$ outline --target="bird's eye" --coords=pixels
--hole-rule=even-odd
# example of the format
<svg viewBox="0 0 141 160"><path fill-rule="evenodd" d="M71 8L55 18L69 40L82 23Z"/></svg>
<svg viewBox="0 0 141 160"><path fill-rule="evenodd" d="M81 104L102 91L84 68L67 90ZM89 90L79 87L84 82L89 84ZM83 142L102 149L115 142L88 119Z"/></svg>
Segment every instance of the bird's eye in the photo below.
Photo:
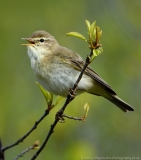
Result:
<svg viewBox="0 0 141 160"><path fill-rule="evenodd" d="M40 39L40 42L44 42L44 39Z"/></svg>

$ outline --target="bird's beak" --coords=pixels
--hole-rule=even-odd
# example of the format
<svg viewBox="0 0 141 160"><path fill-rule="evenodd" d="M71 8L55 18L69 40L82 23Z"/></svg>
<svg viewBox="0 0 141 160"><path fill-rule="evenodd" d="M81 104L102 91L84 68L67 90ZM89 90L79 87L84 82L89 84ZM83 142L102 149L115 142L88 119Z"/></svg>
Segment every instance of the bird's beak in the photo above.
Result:
<svg viewBox="0 0 141 160"><path fill-rule="evenodd" d="M22 38L22 40L25 40L29 42L28 44L23 44L21 45L28 46L34 46L35 42L32 38Z"/></svg>

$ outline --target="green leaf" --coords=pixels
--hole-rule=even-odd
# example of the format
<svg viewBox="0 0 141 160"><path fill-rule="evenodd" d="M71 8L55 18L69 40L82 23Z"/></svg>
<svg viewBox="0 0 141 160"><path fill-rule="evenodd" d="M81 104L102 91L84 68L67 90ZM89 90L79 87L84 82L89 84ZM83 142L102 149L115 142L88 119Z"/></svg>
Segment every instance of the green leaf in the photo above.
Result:
<svg viewBox="0 0 141 160"><path fill-rule="evenodd" d="M98 51L100 55L103 51L103 48L101 47L100 48L99 46Z"/></svg>
<svg viewBox="0 0 141 160"><path fill-rule="evenodd" d="M58 105L64 98L65 97L57 96L57 99L54 106Z"/></svg>
<svg viewBox="0 0 141 160"><path fill-rule="evenodd" d="M53 99L53 94L44 89L37 81L36 83L39 87L43 94L47 102L48 103L52 103Z"/></svg>
<svg viewBox="0 0 141 160"><path fill-rule="evenodd" d="M87 20L85 20L87 27L88 31L88 35L90 31L90 22Z"/></svg>
<svg viewBox="0 0 141 160"><path fill-rule="evenodd" d="M77 32L70 32L65 35L69 36L73 36L81 39L87 41L87 39L81 34Z"/></svg>
<svg viewBox="0 0 141 160"><path fill-rule="evenodd" d="M90 105L91 104L87 103L84 105L84 110L88 112Z"/></svg>
<svg viewBox="0 0 141 160"><path fill-rule="evenodd" d="M94 59L97 55L97 50L95 49L93 49L93 57Z"/></svg>
<svg viewBox="0 0 141 160"><path fill-rule="evenodd" d="M90 29L90 33L91 37L89 38L96 39L96 28L95 30L96 26L96 21L95 21L91 24Z"/></svg>
<svg viewBox="0 0 141 160"><path fill-rule="evenodd" d="M91 104L87 103L84 105L85 114L84 112L84 117L83 117L85 121L86 116L87 117L90 105Z"/></svg>
<svg viewBox="0 0 141 160"><path fill-rule="evenodd" d="M93 53L89 58L90 62L91 62L97 57L97 53L96 49L93 49Z"/></svg>
<svg viewBox="0 0 141 160"><path fill-rule="evenodd" d="M101 29L98 33L98 39L99 41L102 35L102 31Z"/></svg>
<svg viewBox="0 0 141 160"><path fill-rule="evenodd" d="M96 49L93 49L93 56L94 58L103 52L103 51L102 47L100 47Z"/></svg>
<svg viewBox="0 0 141 160"><path fill-rule="evenodd" d="M97 32L100 32L100 30L101 32L100 27L96 26L97 30Z"/></svg>

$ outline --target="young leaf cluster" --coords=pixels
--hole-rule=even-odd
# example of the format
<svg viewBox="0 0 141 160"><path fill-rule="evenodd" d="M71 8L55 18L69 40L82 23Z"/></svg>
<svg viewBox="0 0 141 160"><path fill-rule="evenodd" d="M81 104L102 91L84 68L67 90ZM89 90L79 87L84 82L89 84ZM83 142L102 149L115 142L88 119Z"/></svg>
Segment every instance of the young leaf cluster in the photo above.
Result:
<svg viewBox="0 0 141 160"><path fill-rule="evenodd" d="M71 32L67 33L67 36L73 36L81 39L87 42L88 44L89 42L89 47L91 50L93 54L90 58L90 61L93 61L95 57L96 57L103 52L102 46L103 45L99 44L101 36L102 36L102 30L97 26L96 25L96 21L94 21L91 25L90 23L87 19L86 22L85 20L88 32L88 39L85 38L85 36L77 32Z"/></svg>

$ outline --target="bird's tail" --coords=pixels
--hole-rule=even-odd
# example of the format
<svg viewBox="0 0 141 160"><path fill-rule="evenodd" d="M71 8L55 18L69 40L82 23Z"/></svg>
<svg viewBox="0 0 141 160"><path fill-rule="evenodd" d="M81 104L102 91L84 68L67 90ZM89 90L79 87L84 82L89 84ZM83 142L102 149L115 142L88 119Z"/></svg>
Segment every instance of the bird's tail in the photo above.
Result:
<svg viewBox="0 0 141 160"><path fill-rule="evenodd" d="M135 110L131 107L133 106L131 106L121 99L116 95L111 95L107 97L104 97L107 99L118 107L125 112L127 112L129 109L129 111L133 111Z"/></svg>

